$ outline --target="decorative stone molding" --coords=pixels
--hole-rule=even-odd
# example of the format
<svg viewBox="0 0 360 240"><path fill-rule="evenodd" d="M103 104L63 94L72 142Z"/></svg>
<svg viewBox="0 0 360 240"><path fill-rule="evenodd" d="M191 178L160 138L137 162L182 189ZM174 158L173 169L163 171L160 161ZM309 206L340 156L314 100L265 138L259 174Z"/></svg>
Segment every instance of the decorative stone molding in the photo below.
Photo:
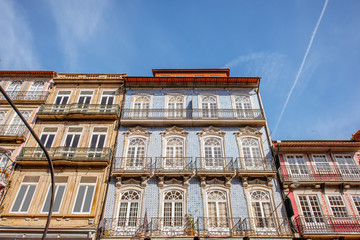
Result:
<svg viewBox="0 0 360 240"><path fill-rule="evenodd" d="M188 132L187 132L182 128L176 126L172 126L174 127L168 128L164 131L159 134L162 135L164 137L168 135L182 135L180 136L186 137L188 134Z"/></svg>
<svg viewBox="0 0 360 240"><path fill-rule="evenodd" d="M121 187L122 186L121 181L122 181L122 177L116 177L116 187Z"/></svg>
<svg viewBox="0 0 360 240"><path fill-rule="evenodd" d="M202 176L201 178L200 176L201 182L201 187L204 188L206 187L206 177Z"/></svg>
<svg viewBox="0 0 360 240"><path fill-rule="evenodd" d="M226 187L231 187L231 181L232 177L225 177L225 181L227 181L225 183Z"/></svg>
<svg viewBox="0 0 360 240"><path fill-rule="evenodd" d="M134 127L136 128L130 128L129 131L122 133L126 136L133 135L142 135L148 137L151 135L151 132L147 131L147 129L139 126Z"/></svg>
<svg viewBox="0 0 360 240"><path fill-rule="evenodd" d="M148 178L147 176L142 176L141 179L141 187L145 188L147 186L147 182Z"/></svg>
<svg viewBox="0 0 360 240"><path fill-rule="evenodd" d="M204 128L202 131L197 133L200 137L201 137L209 135L215 135L221 137L223 137L225 134L225 132L220 131L220 128L216 128L212 126L211 126L207 128Z"/></svg>
<svg viewBox="0 0 360 240"><path fill-rule="evenodd" d="M273 182L272 179L274 178L270 177L267 177L267 184L270 188L271 187L273 186Z"/></svg>
<svg viewBox="0 0 360 240"><path fill-rule="evenodd" d="M158 176L158 181L159 179L158 185L160 188L164 187L164 177L162 176Z"/></svg>
<svg viewBox="0 0 360 240"><path fill-rule="evenodd" d="M142 182L140 181L139 181L133 178L131 178L127 180L122 182L122 184L134 184L138 185Z"/></svg>
<svg viewBox="0 0 360 240"><path fill-rule="evenodd" d="M255 179L247 182L250 184L257 184L266 185L267 183L267 181L261 180L257 178Z"/></svg>
<svg viewBox="0 0 360 240"><path fill-rule="evenodd" d="M235 132L236 137L244 136L248 136L250 135L254 136L259 137L263 134L257 130L257 129L249 127L248 125L247 127L243 128L239 128L239 131Z"/></svg>
<svg viewBox="0 0 360 240"><path fill-rule="evenodd" d="M242 177L243 187L246 187L244 188L248 187L248 177Z"/></svg>
<svg viewBox="0 0 360 240"><path fill-rule="evenodd" d="M224 185L225 183L226 182L217 178L213 178L213 179L205 182L208 184L219 184Z"/></svg>
<svg viewBox="0 0 360 240"><path fill-rule="evenodd" d="M190 177L188 176L183 176L184 182L184 187L189 187L189 183Z"/></svg>
<svg viewBox="0 0 360 240"><path fill-rule="evenodd" d="M183 181L181 181L175 178L173 178L164 182L166 183L164 184L177 184L182 185L183 183Z"/></svg>

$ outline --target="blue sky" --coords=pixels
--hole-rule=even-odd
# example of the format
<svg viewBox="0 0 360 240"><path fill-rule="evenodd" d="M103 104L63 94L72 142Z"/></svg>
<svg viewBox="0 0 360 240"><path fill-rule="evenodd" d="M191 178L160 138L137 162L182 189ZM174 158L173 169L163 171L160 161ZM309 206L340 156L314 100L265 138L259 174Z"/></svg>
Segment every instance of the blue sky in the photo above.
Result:
<svg viewBox="0 0 360 240"><path fill-rule="evenodd" d="M277 129L274 131L284 104L297 75L317 22L324 7L325 0L299 0L205 1L167 1L140 1L136 0L120 1L70 0L54 1L32 0L12 1L0 0L0 70L53 70L61 72L127 73L131 76L151 76L151 68L210 68L229 67L231 76L258 76L262 77L260 90L273 139L350 139L351 135L360 129L360 83L358 75L360 60L360 0L329 0L302 70Z"/></svg>

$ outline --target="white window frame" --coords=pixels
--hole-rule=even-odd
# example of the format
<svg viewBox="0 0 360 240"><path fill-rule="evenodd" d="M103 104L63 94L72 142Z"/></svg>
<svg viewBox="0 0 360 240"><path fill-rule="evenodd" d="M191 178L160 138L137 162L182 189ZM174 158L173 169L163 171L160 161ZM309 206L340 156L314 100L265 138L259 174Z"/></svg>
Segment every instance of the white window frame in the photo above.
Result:
<svg viewBox="0 0 360 240"><path fill-rule="evenodd" d="M165 231L177 230L181 230L184 225L185 207L185 192L186 191L175 188L168 188L162 192L162 202L161 206L162 212L161 210L162 215L160 215L163 219L163 223L162 223L164 232ZM165 220L165 203L171 203L171 214L170 218L171 222L170 225L166 225ZM170 192L179 192L181 195L182 199L178 200L179 199L171 200L166 200L165 198L167 193L169 193ZM181 203L181 208L182 208L180 220L178 223L178 218L175 214L176 207L176 203Z"/></svg>
<svg viewBox="0 0 360 240"><path fill-rule="evenodd" d="M349 216L349 212L348 212L346 204L343 197L340 195L328 195L327 198L330 209L334 218L348 218ZM342 202L342 204L334 205L331 202L333 201ZM339 209L337 208L341 208L345 211L338 211ZM332 200L329 198L338 198ZM343 216L338 216L341 215Z"/></svg>
<svg viewBox="0 0 360 240"><path fill-rule="evenodd" d="M10 123L6 131L6 135L19 134L18 132L24 132L27 130L26 126L16 112L14 111L11 122ZM33 111L34 110L20 110L20 112L23 116L28 123L32 117Z"/></svg>
<svg viewBox="0 0 360 240"><path fill-rule="evenodd" d="M181 118L179 119L186 117L186 95L182 93L168 93L165 97L165 109L167 110L165 116L168 118ZM174 98L181 97L182 99L182 108L176 108L178 107L170 108L169 109L170 99L170 98L174 97L176 97ZM175 105L176 107L179 102L176 102ZM172 109L172 113L171 111Z"/></svg>
<svg viewBox="0 0 360 240"><path fill-rule="evenodd" d="M329 160L328 156L325 154L312 154L312 162L315 167L315 174L322 174L327 173L325 174L334 173L334 171L333 166ZM320 156L324 156L326 161L322 162L318 162L317 163L316 158Z"/></svg>
<svg viewBox="0 0 360 240"><path fill-rule="evenodd" d="M58 196L59 186L64 186L65 188L60 200L59 207L58 211L54 210L55 206L54 204L53 207L53 211L51 212L56 214L59 213L62 205L63 200L67 190L67 183L63 182L65 183L56 183L55 186L54 202L55 205L56 200L56 199ZM48 213L48 211L44 211L44 206L45 208L46 201L49 196L49 195L51 192L51 186L49 185L46 197L45 198L43 204L41 208L41 213Z"/></svg>
<svg viewBox="0 0 360 240"><path fill-rule="evenodd" d="M250 190L249 190L248 194L249 200L249 207L253 220L251 224L252 224L254 228L258 231L264 232L265 231L275 231L276 227L276 219L275 214L276 208L274 208L273 203L272 195L270 191L262 189L256 189L258 188ZM265 193L268 199L266 200L257 200L252 198L252 194L255 192L260 192ZM260 210L261 216L255 216L255 209L253 209L253 203L259 203ZM266 216L264 205L266 203L268 203L270 208L270 212L269 216ZM264 226L257 226L257 224L264 224ZM258 217L261 222L256 221ZM272 225L273 226L268 226L268 225Z"/></svg>
<svg viewBox="0 0 360 240"><path fill-rule="evenodd" d="M90 214L92 209L92 206L94 201L94 197L95 195L98 178L97 176L96 178L96 182L94 183L83 183L79 182L76 195L73 203L72 214ZM78 197L79 191L81 186L86 186L86 190L85 190L83 199L82 200L81 207L79 208L83 209L86 198L86 197L89 187L94 187L94 191L93 191L90 204L89 211L85 212L82 211L82 210L79 212L75 212L75 207Z"/></svg>
<svg viewBox="0 0 360 240"><path fill-rule="evenodd" d="M324 213L323 212L322 205L317 194L301 194L296 197L298 203L299 209L302 214L304 223L308 226L319 225L324 225L325 223ZM309 208L308 214L311 214L308 216L306 216L303 210L303 207L305 208ZM309 199L309 197L315 198L317 206L313 205L314 199ZM306 202L307 206L302 206L304 205L300 203L302 203L302 201ZM318 212L314 212L314 208L318 208ZM306 199L302 200L300 199L301 197Z"/></svg>
<svg viewBox="0 0 360 240"><path fill-rule="evenodd" d="M30 182L24 182L24 180L26 176L24 176L22 181L19 187L15 198L10 209L10 213L22 213L20 214L28 213L35 195L36 195L36 191L39 183L39 179L37 182L33 182L29 181ZM21 201L18 211L13 211L13 208L17 199L22 186L27 186L27 188L25 191L23 199ZM29 192L29 188L32 186L35 186L34 190L29 203L26 211L20 211L23 207L24 206L24 202ZM36 177L38 176L34 176L28 175L27 176L32 177Z"/></svg>
<svg viewBox="0 0 360 240"><path fill-rule="evenodd" d="M225 150L224 141L223 137L208 135L208 136L201 138L201 153L203 161L201 163L204 169L211 170L219 170L224 169L226 165L225 156ZM206 149L205 151L206 146L205 144L207 140L212 139L212 138L220 142L221 157L214 157L214 146L216 145L211 145L211 151L213 156L211 157L206 157ZM206 166L211 164L207 164L207 158L212 159L212 164L214 166ZM217 158L221 158L222 164L223 165L220 165L216 166L216 161L218 162Z"/></svg>
<svg viewBox="0 0 360 240"><path fill-rule="evenodd" d="M143 94L138 93L133 95L132 94L131 105L131 110L134 112L131 112L130 116L131 118L142 119L146 119L151 116L151 112L152 106L153 97L151 94L147 94L143 93ZM146 97L150 100L147 102L140 102L140 108L135 108L136 100L139 97ZM148 108L144 108L144 103L148 103L149 105L149 107Z"/></svg>
<svg viewBox="0 0 360 240"><path fill-rule="evenodd" d="M219 95L214 93L202 93L198 95L199 111L200 109L199 116L200 117L206 119L216 119L220 117L220 111L218 111L222 108L220 106ZM216 100L216 108L203 108L203 98L205 97L214 97ZM206 114L204 117L204 113L206 110ZM208 103L208 107L210 103Z"/></svg>
<svg viewBox="0 0 360 240"><path fill-rule="evenodd" d="M10 157L11 158L14 151L13 149L7 149L7 152L5 153L0 153L0 169L2 172L9 166L9 162L11 162L11 161ZM2 174L4 174L3 172Z"/></svg>
<svg viewBox="0 0 360 240"><path fill-rule="evenodd" d="M118 90L103 90L101 95L99 104L100 106L100 111L103 112L111 112L114 108L116 97L116 91ZM112 102L113 103L109 104L110 103L102 104L102 100L105 96L107 99L106 103L107 102L108 102L111 97L113 98ZM113 94L107 93L104 92L113 92Z"/></svg>
<svg viewBox="0 0 360 240"><path fill-rule="evenodd" d="M39 100L39 97L42 96L44 87L45 87L45 81L40 80L37 80L33 81L29 89L25 98L27 100ZM39 87L40 85L41 87L41 88ZM42 84L37 84L40 83Z"/></svg>
<svg viewBox="0 0 360 240"><path fill-rule="evenodd" d="M74 152L73 148L77 148L81 147L81 141L83 137L84 127L82 126L69 126L66 130L63 136L62 142L61 146L64 148L62 152L62 156L66 156L71 157L76 153L76 149ZM68 135L78 135L79 133L80 135L77 146L75 147L69 146L65 146ZM72 127L77 128L81 128L81 132L69 132L70 128L74 128ZM74 140L74 137L71 141L72 144ZM65 148L68 148L66 151Z"/></svg>
<svg viewBox="0 0 360 240"><path fill-rule="evenodd" d="M360 195L358 194L352 194L351 197L353 205L356 210L358 217L360 214Z"/></svg>
<svg viewBox="0 0 360 240"><path fill-rule="evenodd" d="M293 177L305 177L305 178L309 177L310 171L311 171L308 164L307 165L307 161L304 155L302 154L285 154L285 166L287 167L287 171L290 176ZM291 157L294 159L295 163L296 164L290 164L289 162L289 158ZM304 160L304 164L299 164L299 163L298 159L301 158Z"/></svg>
<svg viewBox="0 0 360 240"><path fill-rule="evenodd" d="M161 164L164 169L185 169L183 168L187 166L186 157L186 138L178 135L170 135L163 138L163 149L162 151L163 161ZM181 157L177 158L176 153L176 148L175 150L173 146L173 156L168 156L167 154L169 140L170 141L176 139L181 139L182 146L182 152ZM175 148L179 146L181 145L176 145Z"/></svg>
<svg viewBox="0 0 360 240"><path fill-rule="evenodd" d="M104 147L105 149L108 133L108 127L106 127L106 132L94 132L95 127L96 128L95 126L92 130L91 135L89 141L89 149L92 149L89 152L90 155L98 156L99 153L101 157L104 151ZM104 135L105 137L103 147L101 148L96 147L94 150L91 146L92 142L92 139L94 135L98 135L99 136ZM100 138L98 137L96 146L97 144L98 146L99 140Z"/></svg>
<svg viewBox="0 0 360 240"><path fill-rule="evenodd" d="M334 154L333 156L336 164L339 169L342 176L346 178L347 177L354 178L358 178L360 174L359 166L355 163L353 156L350 154ZM345 165L344 163L339 163L339 157L346 159L351 161L351 163L345 161Z"/></svg>
<svg viewBox="0 0 360 240"><path fill-rule="evenodd" d="M123 161L123 169L134 170L136 170L143 169L147 163L147 150L148 140L149 140L147 137L134 135L135 136L133 136L126 138L126 143L124 147L125 151L124 150L124 155L125 161ZM137 162L134 162L133 166L127 166L128 164L128 162L131 157L128 156L129 151L130 143L132 140L138 139L138 138L144 141L144 156L142 156L143 160L141 161L143 161L141 166L135 166L138 164L134 164ZM137 157L138 153L138 144L137 146L137 150L136 155L134 158L135 159L139 157Z"/></svg>
<svg viewBox="0 0 360 240"><path fill-rule="evenodd" d="M230 210L230 205L228 191L224 190L225 189L213 188L209 188L204 192L205 196L205 206L206 216L208 220L206 224L210 232L211 230L213 234L221 234L221 232L226 230L229 229L231 224L229 220L230 219L231 219L229 208ZM225 196L225 200L209 200L209 194L213 192L219 192ZM220 212L219 203L225 203L225 212L226 216L221 216ZM215 203L215 215L217 216L210 216L210 204L208 203ZM225 220L221 218L226 218ZM224 220L224 222L221 221Z"/></svg>
<svg viewBox="0 0 360 240"><path fill-rule="evenodd" d="M119 194L118 207L117 211L113 211L117 213L115 217L118 220L116 224L116 229L121 230L129 231L130 230L136 230L139 224L138 219L141 218L141 209L142 197L143 193L137 189L123 189ZM130 219L131 219L130 215L131 211L131 203L136 203L138 204L137 209L135 221L135 226L129 226ZM138 193L139 199L137 200L122 200L123 194L127 193L132 191ZM119 222L123 220L120 216L121 207L121 203L127 203L126 214L125 220L124 222L124 226L119 226Z"/></svg>
<svg viewBox="0 0 360 240"><path fill-rule="evenodd" d="M250 95L246 94L232 94L231 97L232 106L235 112L235 116L238 118L250 118L250 119L254 118L254 113L252 112L253 108L253 104ZM242 108L237 108L237 104L236 99L239 97L244 97L248 99L249 101L249 108L243 107L245 106L243 102L241 105L242 105ZM245 110L249 110L250 111L247 111Z"/></svg>
<svg viewBox="0 0 360 240"><path fill-rule="evenodd" d="M58 91L56 97L55 96L54 102L52 108L52 112L63 112L66 108L66 107L69 103L70 102L72 93L73 93L72 90L64 89L62 89ZM56 102L58 97L62 96L60 97L62 97L61 103L62 102L64 97L68 97L66 103L57 104ZM66 94L64 93L62 93L60 94L60 92L70 92Z"/></svg>
<svg viewBox="0 0 360 240"><path fill-rule="evenodd" d="M264 155L261 142L262 144L261 138L256 137L252 136L244 136L240 138L239 139L239 143L242 162L241 161L242 167L243 169L250 170L264 170L265 168ZM244 140L255 141L257 142L257 147L259 155L260 156L254 156L254 153L252 149L256 147L251 146L247 146L250 148L250 155L252 156L245 156L244 147L248 147L243 145L243 141L246 141ZM248 165L244 162L248 161L245 159L250 159L250 164L252 165Z"/></svg>

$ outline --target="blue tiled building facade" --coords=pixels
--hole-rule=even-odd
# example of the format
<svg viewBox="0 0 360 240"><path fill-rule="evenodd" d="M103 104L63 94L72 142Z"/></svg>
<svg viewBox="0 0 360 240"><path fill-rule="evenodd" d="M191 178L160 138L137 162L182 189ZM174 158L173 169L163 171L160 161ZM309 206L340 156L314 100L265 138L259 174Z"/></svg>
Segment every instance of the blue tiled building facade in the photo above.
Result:
<svg viewBox="0 0 360 240"><path fill-rule="evenodd" d="M289 230L278 184L270 146L270 139L266 127L266 121L259 93L259 78L229 77L229 69L177 70L155 70L154 77L126 77L125 82L125 94L116 148L104 216L104 226L103 238L109 237L144 236L153 238L194 236L205 237L225 237L240 238L247 237L262 238L266 236L286 238Z"/></svg>

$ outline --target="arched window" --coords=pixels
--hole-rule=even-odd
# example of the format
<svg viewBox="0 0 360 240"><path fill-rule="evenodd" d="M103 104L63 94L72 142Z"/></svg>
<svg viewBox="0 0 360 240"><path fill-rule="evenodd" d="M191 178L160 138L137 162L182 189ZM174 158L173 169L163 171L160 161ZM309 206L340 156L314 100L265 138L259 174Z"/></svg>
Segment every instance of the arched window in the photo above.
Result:
<svg viewBox="0 0 360 240"><path fill-rule="evenodd" d="M41 96L43 96L42 90L43 90L45 83L44 81L35 81L31 86L25 98L27 100L36 100L40 99Z"/></svg>
<svg viewBox="0 0 360 240"><path fill-rule="evenodd" d="M241 141L243 157L245 168L245 169L250 170L260 170L264 168L264 164L263 160L261 156L261 152L258 140L253 138L245 138L241 140Z"/></svg>
<svg viewBox="0 0 360 240"><path fill-rule="evenodd" d="M250 98L247 96L235 96L234 99L235 107L238 119L239 118L251 118L252 116L252 112L248 109L252 109L251 108Z"/></svg>
<svg viewBox="0 0 360 240"><path fill-rule="evenodd" d="M136 96L134 99L134 108L133 117L136 118L145 118L149 117L150 101L150 97L148 96Z"/></svg>
<svg viewBox="0 0 360 240"><path fill-rule="evenodd" d="M226 193L222 191L216 190L207 193L208 216L208 218L209 228L220 227L227 227L229 226L228 221L228 214L226 197Z"/></svg>
<svg viewBox="0 0 360 240"><path fill-rule="evenodd" d="M168 96L168 101L167 105L168 111L168 117L171 118L179 118L183 117L184 113L184 97L179 95L175 95L171 96Z"/></svg>
<svg viewBox="0 0 360 240"><path fill-rule="evenodd" d="M274 218L273 219L274 214L271 209L271 202L270 198L269 193L264 191L258 190L250 192L250 198L252 210L252 212L254 220L252 221L255 225L255 228L259 229L263 229L266 228L266 229L275 227Z"/></svg>
<svg viewBox="0 0 360 240"><path fill-rule="evenodd" d="M178 137L173 137L175 138L171 138L167 139L166 144L166 151L165 155L164 168L169 169L181 169L184 165L184 141L183 139Z"/></svg>
<svg viewBox="0 0 360 240"><path fill-rule="evenodd" d="M176 190L172 190L164 193L164 203L163 208L164 226L167 227L182 227L183 225L183 219L184 205L183 207L184 192Z"/></svg>
<svg viewBox="0 0 360 240"><path fill-rule="evenodd" d="M145 146L146 140L142 138L134 138L129 141L127 153L126 158L126 168L129 169L141 169L144 167L145 153Z"/></svg>
<svg viewBox="0 0 360 240"><path fill-rule="evenodd" d="M204 158L205 168L210 169L220 169L224 166L223 157L222 144L220 139L216 138L207 138L204 142Z"/></svg>
<svg viewBox="0 0 360 240"><path fill-rule="evenodd" d="M119 212L118 221L118 226L120 227L124 227L135 228L137 225L138 216L140 201L140 192L134 190L131 190L121 193L120 200Z"/></svg>
<svg viewBox="0 0 360 240"><path fill-rule="evenodd" d="M216 96L208 95L210 96L203 96L201 97L202 109L202 117L205 118L217 118L217 111L218 107L217 100Z"/></svg>

